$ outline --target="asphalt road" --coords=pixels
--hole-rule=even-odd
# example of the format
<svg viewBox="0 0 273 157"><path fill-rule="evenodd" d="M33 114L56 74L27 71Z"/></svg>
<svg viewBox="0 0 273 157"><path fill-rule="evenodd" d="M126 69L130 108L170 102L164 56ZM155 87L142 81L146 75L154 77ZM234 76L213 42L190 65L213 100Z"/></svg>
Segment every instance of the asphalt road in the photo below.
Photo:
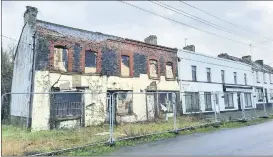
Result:
<svg viewBox="0 0 273 157"><path fill-rule="evenodd" d="M134 146L135 147L125 147L120 149L114 152L109 155L174 155L273 155L273 121L247 127L238 128L234 129L229 129L208 133L198 133L190 135L179 136L175 138L171 139L161 140L156 142Z"/></svg>

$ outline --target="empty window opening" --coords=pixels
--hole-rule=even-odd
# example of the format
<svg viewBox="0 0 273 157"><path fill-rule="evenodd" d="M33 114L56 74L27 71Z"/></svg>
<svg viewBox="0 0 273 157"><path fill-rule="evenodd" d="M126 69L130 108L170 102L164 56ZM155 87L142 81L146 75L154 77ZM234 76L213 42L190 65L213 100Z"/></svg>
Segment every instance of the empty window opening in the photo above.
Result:
<svg viewBox="0 0 273 157"><path fill-rule="evenodd" d="M158 78L159 74L158 76L158 62L155 60L150 60L149 64L150 66L150 76L153 78Z"/></svg>
<svg viewBox="0 0 273 157"><path fill-rule="evenodd" d="M68 50L63 46L55 46L54 49L54 70L62 71L63 72L67 72L68 64Z"/></svg>
<svg viewBox="0 0 273 157"><path fill-rule="evenodd" d="M167 62L166 65L166 78L169 79L174 78L173 69L173 64L171 62Z"/></svg>
<svg viewBox="0 0 273 157"><path fill-rule="evenodd" d="M96 73L97 69L96 66L97 68L97 53L93 51L88 50L88 51L85 52L85 73Z"/></svg>
<svg viewBox="0 0 273 157"><path fill-rule="evenodd" d="M121 58L121 75L124 76L130 76L130 57L125 55L122 55Z"/></svg>

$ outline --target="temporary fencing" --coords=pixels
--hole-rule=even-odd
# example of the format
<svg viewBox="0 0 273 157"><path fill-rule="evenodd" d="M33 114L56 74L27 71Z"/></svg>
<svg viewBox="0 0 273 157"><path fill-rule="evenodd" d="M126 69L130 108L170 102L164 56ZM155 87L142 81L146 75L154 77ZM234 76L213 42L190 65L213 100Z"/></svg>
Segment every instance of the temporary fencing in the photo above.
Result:
<svg viewBox="0 0 273 157"><path fill-rule="evenodd" d="M217 92L188 92L166 91L148 91L144 92L122 91L93 92L81 89L74 91L57 91L45 93L9 93L2 95L2 100L1 107L5 109L9 116L2 117L2 155L28 155L61 150L86 145L102 143L107 143L113 146L116 141L135 138L143 136L168 132L172 132L176 133L180 130L211 124L236 120L248 120L273 115L273 106L269 96L262 96L264 102L260 102L260 95L257 101L257 93Z"/></svg>

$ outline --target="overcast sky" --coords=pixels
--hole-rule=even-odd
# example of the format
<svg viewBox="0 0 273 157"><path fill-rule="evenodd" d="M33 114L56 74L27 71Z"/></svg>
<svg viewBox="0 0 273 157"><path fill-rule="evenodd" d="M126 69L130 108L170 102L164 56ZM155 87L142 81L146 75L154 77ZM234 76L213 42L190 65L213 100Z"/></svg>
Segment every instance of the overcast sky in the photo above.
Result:
<svg viewBox="0 0 273 157"><path fill-rule="evenodd" d="M19 38L21 30L23 26L23 14L27 6L33 6L38 8L38 19L55 23L92 31L99 32L142 41L149 35L155 35L159 38L157 44L182 49L185 44L184 39L187 38L187 44L194 44L197 52L206 54L216 56L220 53L227 53L239 57L250 54L250 50L249 46L245 45L208 34L200 31L153 15L142 11L120 2L114 1L91 2L85 1L75 2L77 1L31 1L27 2L15 1L2 1L2 31L3 35L17 39ZM252 43L252 60L263 59L265 63L269 63L273 62L273 1L261 2L262 1L250 2L243 1L239 2L226 1L208 2L186 1L194 6L241 27L239 28L219 20L186 5L180 2L172 2L162 1L164 3L220 26L242 36L252 39L251 40L236 36L191 19L179 14L156 5L147 1L135 1L130 3L153 12L155 12L164 16L209 32L248 44ZM255 34L242 30L244 29L257 33ZM10 40L3 38L3 42L10 42ZM255 45L264 49L254 48ZM257 42L262 43L264 44L257 44Z"/></svg>

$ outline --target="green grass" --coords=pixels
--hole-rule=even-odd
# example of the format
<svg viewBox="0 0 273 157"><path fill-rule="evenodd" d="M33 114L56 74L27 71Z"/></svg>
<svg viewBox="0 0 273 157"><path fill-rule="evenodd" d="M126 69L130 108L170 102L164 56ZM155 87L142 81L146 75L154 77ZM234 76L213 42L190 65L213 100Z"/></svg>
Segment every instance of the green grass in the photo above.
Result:
<svg viewBox="0 0 273 157"><path fill-rule="evenodd" d="M109 139L109 135L97 136L94 134L105 132L109 132L109 126L105 125L88 127L76 129L67 129L44 131L32 132L28 132L23 129L7 125L2 125L2 154L9 156L24 155L55 151L61 149L63 149L81 146L88 144L100 142L105 142ZM117 139L127 137L132 137L162 132L173 129L173 119L170 117L168 122L155 122L142 124L140 123L119 125L119 126L114 128L114 138ZM161 134L153 135L136 139L120 141L116 142L116 147L111 147L102 145L98 145L77 150L62 154L63 155L74 155L78 156L93 155L99 155L111 152L121 147L128 146L132 146L138 144L154 141L161 139L169 138L177 136L173 133L163 133ZM177 127L180 128L188 127L192 127L208 123L205 121L201 121L197 119L192 117L182 116L177 119ZM237 122L231 123L226 123L222 124L220 128L230 128L245 126L255 123L265 122L269 119L259 119L257 120L253 120L246 123L241 123ZM193 133L194 132L205 132L210 131L219 130L219 128L209 127L205 128L199 128L194 130L182 131L179 133L180 135Z"/></svg>
<svg viewBox="0 0 273 157"><path fill-rule="evenodd" d="M92 147L88 147L71 151L66 153L59 154L59 155L64 156L89 156L106 155L122 147L130 146L134 146L138 144L141 144L156 141L162 139L173 138L177 136L195 133L200 132L205 133L215 131L222 129L227 129L243 127L261 123L269 121L273 119L273 117L269 117L268 119L258 119L252 120L245 122L230 122L222 123L218 126L211 126L202 128L198 128L193 130L186 130L180 131L178 135L177 135L173 133L165 133L154 135L144 137L136 139L133 139L121 141L117 141L115 146L111 147L103 145L99 145Z"/></svg>
<svg viewBox="0 0 273 157"><path fill-rule="evenodd" d="M83 128L73 129L67 129L53 130L33 132L29 132L24 129L8 125L2 125L2 148L3 155L11 155L11 156L32 154L44 152L48 152L57 150L62 149L80 146L88 144L101 142L105 142L109 139L109 135L104 135L100 136L94 135L98 133L109 132L109 125L104 125L87 127ZM118 126L114 128L114 138L117 139L127 137L132 137L149 134L157 132L161 132L173 129L173 118L169 118L168 122L164 122L162 121L158 122L142 123L130 123ZM191 117L179 117L177 120L178 127L183 127L192 126L200 124L205 122L196 120Z"/></svg>

